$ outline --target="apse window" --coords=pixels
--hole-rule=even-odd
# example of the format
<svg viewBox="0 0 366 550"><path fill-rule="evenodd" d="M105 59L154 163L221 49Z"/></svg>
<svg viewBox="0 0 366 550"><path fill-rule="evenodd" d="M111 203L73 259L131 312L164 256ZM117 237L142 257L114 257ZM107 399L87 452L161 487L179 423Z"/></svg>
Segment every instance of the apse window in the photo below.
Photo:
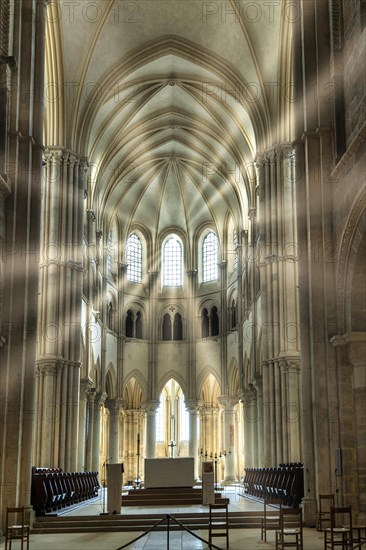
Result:
<svg viewBox="0 0 366 550"><path fill-rule="evenodd" d="M203 262L203 282L208 282L212 281L217 280L218 276L218 240L216 234L212 232L208 233L203 242L203 248L202 252Z"/></svg>
<svg viewBox="0 0 366 550"><path fill-rule="evenodd" d="M141 242L139 238L136 234L131 234L128 238L126 248L127 275L127 279L128 281L140 283L142 275L142 247Z"/></svg>
<svg viewBox="0 0 366 550"><path fill-rule="evenodd" d="M166 240L163 246L163 286L172 287L182 286L182 271L183 273L182 247L181 243L175 235L173 235Z"/></svg>

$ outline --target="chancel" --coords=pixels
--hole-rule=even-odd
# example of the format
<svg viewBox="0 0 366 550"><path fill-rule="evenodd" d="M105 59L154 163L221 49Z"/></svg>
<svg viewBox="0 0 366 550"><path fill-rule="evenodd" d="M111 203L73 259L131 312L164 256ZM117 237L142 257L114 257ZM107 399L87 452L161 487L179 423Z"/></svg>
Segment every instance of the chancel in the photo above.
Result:
<svg viewBox="0 0 366 550"><path fill-rule="evenodd" d="M7 507L25 506L30 519L94 497L106 483L107 464L124 466L124 484L152 486L179 483L179 463L183 485L201 483L201 464L213 460L216 488L241 487L241 494L263 500L270 486L291 506L302 506L304 525L316 526L319 495L335 495L337 506L351 506L355 524L366 521L366 97L365 92L366 2L362 0L201 1L197 0L77 0L1 0L0 5L0 431L0 528L4 533Z"/></svg>

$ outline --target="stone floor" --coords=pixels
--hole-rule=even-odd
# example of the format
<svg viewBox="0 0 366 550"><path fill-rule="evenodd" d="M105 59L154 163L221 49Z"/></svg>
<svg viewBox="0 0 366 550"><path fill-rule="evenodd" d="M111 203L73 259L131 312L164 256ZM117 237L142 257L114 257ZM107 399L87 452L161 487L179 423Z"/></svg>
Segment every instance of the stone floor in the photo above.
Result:
<svg viewBox="0 0 366 550"><path fill-rule="evenodd" d="M138 536L142 532L114 532L112 533L85 533L61 535L37 534L30 534L30 550L118 550L124 545ZM267 543L260 541L260 529L233 529L229 531L230 550L271 550L275 549L274 538L274 532L269 532L267 536ZM196 550L209 548L207 544L203 543L187 532L181 531L170 532L169 545L169 550ZM152 532L141 539L127 546L127 550L167 550L167 534L162 532ZM229 511L263 510L262 504L240 496L238 488L230 487L225 490L225 496L230 498ZM103 510L103 499L101 495L91 503L86 503L68 511L64 511L62 515L99 515ZM304 528L304 550L323 550L323 535L314 529ZM199 506L191 507L174 507L154 508L153 513L167 513L172 514L186 511L193 508L198 511L207 511L207 506ZM152 512L152 507L122 507L121 514L147 514ZM213 541L219 548L225 548L225 540L217 537ZM208 532L203 530L193 532L207 541ZM20 550L20 541L14 541L11 550ZM5 548L4 541L0 546L0 550Z"/></svg>

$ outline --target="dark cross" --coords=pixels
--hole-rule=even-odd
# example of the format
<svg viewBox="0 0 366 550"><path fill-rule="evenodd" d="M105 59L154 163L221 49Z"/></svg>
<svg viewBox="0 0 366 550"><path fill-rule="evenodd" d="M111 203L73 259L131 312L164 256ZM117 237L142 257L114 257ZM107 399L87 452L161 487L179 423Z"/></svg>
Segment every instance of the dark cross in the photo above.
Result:
<svg viewBox="0 0 366 550"><path fill-rule="evenodd" d="M176 445L173 440L172 440L170 444L167 446L170 447L171 451L171 458L174 458L174 447L176 447Z"/></svg>
<svg viewBox="0 0 366 550"><path fill-rule="evenodd" d="M171 312L175 311L175 307L174 306L170 306L169 309Z"/></svg>

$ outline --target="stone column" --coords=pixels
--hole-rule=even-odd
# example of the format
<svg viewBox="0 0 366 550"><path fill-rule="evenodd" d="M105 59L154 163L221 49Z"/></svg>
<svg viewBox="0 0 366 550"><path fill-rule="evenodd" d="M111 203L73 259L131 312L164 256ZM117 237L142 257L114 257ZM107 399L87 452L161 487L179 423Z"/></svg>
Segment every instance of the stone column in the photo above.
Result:
<svg viewBox="0 0 366 550"><path fill-rule="evenodd" d="M105 406L109 412L109 442L108 463L119 463L119 436L120 414L121 409L124 405L124 401L121 399L106 399Z"/></svg>
<svg viewBox="0 0 366 550"><path fill-rule="evenodd" d="M301 328L301 378L302 454L304 465L306 494L302 503L305 525L316 525L316 494L321 486L330 486L334 451L332 441L338 439L338 424L329 422L317 422L315 403L321 403L326 410L338 401L336 384L337 376L335 355L329 353L328 334L334 334L337 317L335 283L336 264L327 260L327 250L334 241L332 211L333 180L329 175L329 168L334 166L332 136L330 130L333 126L333 103L325 101L325 89L332 80L330 72L331 63L330 12L328 4L311 0L295 0L294 6L301 17L295 17L292 30L293 70L294 85L299 92L295 120L297 179L297 229L300 254L298 259L299 283L299 304Z"/></svg>
<svg viewBox="0 0 366 550"><path fill-rule="evenodd" d="M243 236L240 233L238 236L238 245L236 249L237 259L237 326L238 348L238 360L239 382L239 389L242 389L244 381L244 371L243 360L244 356L243 349L243 253L241 241ZM222 391L223 391L227 388L225 387ZM226 336L223 337L226 339Z"/></svg>
<svg viewBox="0 0 366 550"><path fill-rule="evenodd" d="M53 453L55 441L54 436L54 432L55 420L60 411L56 411L55 388L55 381L57 370L55 365L53 362L45 363L47 362L38 365L41 376L38 380L42 380L43 398L41 401L41 432L42 434L40 451L41 449L40 459L42 467L53 463Z"/></svg>
<svg viewBox="0 0 366 550"><path fill-rule="evenodd" d="M105 400L107 394L101 394L96 396L94 404L94 422L91 428L93 430L92 449L92 470L100 472L100 447L101 425L101 407Z"/></svg>
<svg viewBox="0 0 366 550"><path fill-rule="evenodd" d="M159 400L152 400L151 401L143 403L142 406L146 413L146 458L155 458L156 448L156 411L159 406Z"/></svg>
<svg viewBox="0 0 366 550"><path fill-rule="evenodd" d="M186 398L185 402L186 408L189 413L189 456L194 458L194 474L196 481L199 477L198 464L199 463L198 456L198 402L195 400L187 400Z"/></svg>
<svg viewBox="0 0 366 550"><path fill-rule="evenodd" d="M348 343L348 351L352 368L352 381L353 399L355 415L356 453L356 461L357 467L351 470L353 478L350 485L353 488L355 484L357 488L351 496L351 503L357 512L357 514L360 518L365 514L366 508L366 412L365 408L366 398L366 332L351 332L346 339ZM351 456L348 462L350 464L354 463L354 451L347 450Z"/></svg>
<svg viewBox="0 0 366 550"><path fill-rule="evenodd" d="M263 443L263 467L272 467L272 446L271 433L270 410L270 394L269 373L270 365L266 362L262 364L263 388L263 432L265 436Z"/></svg>
<svg viewBox="0 0 366 550"><path fill-rule="evenodd" d="M337 420L340 425L339 439L333 444L341 450L341 472L336 472L336 465L334 459L334 475L337 476L335 483L340 491L338 498L338 505L352 505L355 517L360 519L356 522L361 523L366 507L366 481L365 468L366 414L365 410L366 394L366 332L358 331L332 337L330 341L336 351L337 359L339 407L338 411L330 409L328 415L329 421L335 423Z"/></svg>
<svg viewBox="0 0 366 550"><path fill-rule="evenodd" d="M88 430L86 434L86 454L85 461L86 467L88 471L92 471L93 463L93 441L95 418L95 402L97 393L95 388L91 388L87 393L87 405L88 413L87 411L88 421L87 426Z"/></svg>
<svg viewBox="0 0 366 550"><path fill-rule="evenodd" d="M125 313L125 284L127 268L127 264L121 262L119 265L118 296L117 311L120 311L118 324L116 328L118 333L117 340L117 395L123 396L123 384L125 367L124 364L124 353L125 333L124 318L121 312Z"/></svg>
<svg viewBox="0 0 366 550"><path fill-rule="evenodd" d="M288 394L290 399L289 406L287 410L287 417L289 437L289 456L290 462L301 462L300 422L301 418L300 393L300 361L297 359L291 360L287 359L288 377Z"/></svg>
<svg viewBox="0 0 366 550"><path fill-rule="evenodd" d="M195 344L196 330L196 320L194 303L195 295L197 270L191 270L187 272L188 278L188 293L187 304L188 306L187 321L187 394L185 397L185 401L187 405L187 399L196 399L196 348Z"/></svg>
<svg viewBox="0 0 366 550"><path fill-rule="evenodd" d="M125 475L127 480L132 480L136 478L135 458L135 449L131 443L131 439L130 435L133 430L134 413L134 409L123 409L122 413L123 427L123 453L122 453L124 465Z"/></svg>
<svg viewBox="0 0 366 550"><path fill-rule="evenodd" d="M219 333L221 336L220 340L221 360L221 392L223 393L227 392L227 339L226 335L227 331L227 262L223 261L219 266L221 271L221 275L220 279L221 283L221 297L220 310L221 308L219 319L220 317L220 324Z"/></svg>
<svg viewBox="0 0 366 550"><path fill-rule="evenodd" d="M87 470L86 459L86 424L88 416L88 393L91 387L90 381L87 379L83 379L85 380L81 380L80 387L80 396L79 419L79 426L78 449L77 458L78 460L76 470L81 471Z"/></svg>
<svg viewBox="0 0 366 550"><path fill-rule="evenodd" d="M253 440L253 429L254 429L252 421L252 409L251 405L253 396L249 390L239 390L238 394L238 398L243 402L243 414L244 436L244 467L246 468L254 466L253 453L253 448L252 444Z"/></svg>
<svg viewBox="0 0 366 550"><path fill-rule="evenodd" d="M224 440L225 450L227 453L225 460L225 484L236 483L235 466L235 410L234 408L239 399L231 396L221 396L219 399L220 404L225 408L225 424L224 422L225 429Z"/></svg>
<svg viewBox="0 0 366 550"><path fill-rule="evenodd" d="M157 303L158 299L157 290L158 271L153 271L149 273L149 301L150 305L149 310L149 347L148 370L148 399L151 401L156 399L156 381L157 359L157 352L158 330L156 319L157 319ZM149 440L152 434L148 434ZM155 446L154 448L154 457L155 455ZM152 420L148 421L152 423Z"/></svg>

